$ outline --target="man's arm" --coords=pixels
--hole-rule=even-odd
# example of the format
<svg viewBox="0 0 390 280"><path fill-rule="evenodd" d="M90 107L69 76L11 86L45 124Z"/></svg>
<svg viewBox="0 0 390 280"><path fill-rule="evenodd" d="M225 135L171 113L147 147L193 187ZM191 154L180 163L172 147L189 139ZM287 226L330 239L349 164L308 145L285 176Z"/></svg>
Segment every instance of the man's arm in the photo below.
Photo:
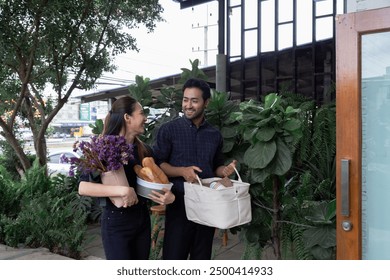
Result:
<svg viewBox="0 0 390 280"><path fill-rule="evenodd" d="M171 164L164 162L160 164L160 167L168 177L183 177L186 181L190 182L194 182L198 179L196 179L197 172L202 172L202 171L199 167L195 166L181 167L172 166Z"/></svg>

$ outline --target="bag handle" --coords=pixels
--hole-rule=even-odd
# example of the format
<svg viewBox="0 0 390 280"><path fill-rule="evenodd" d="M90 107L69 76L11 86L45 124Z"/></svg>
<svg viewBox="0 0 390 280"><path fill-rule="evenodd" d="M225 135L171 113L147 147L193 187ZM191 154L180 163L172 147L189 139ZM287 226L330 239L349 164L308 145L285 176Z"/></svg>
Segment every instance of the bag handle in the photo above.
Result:
<svg viewBox="0 0 390 280"><path fill-rule="evenodd" d="M240 182L242 182L241 176L240 175L237 169L236 168L235 166L234 169L237 175L239 183Z"/></svg>
<svg viewBox="0 0 390 280"><path fill-rule="evenodd" d="M196 178L200 186L203 187L202 183L198 175L196 173Z"/></svg>
<svg viewBox="0 0 390 280"><path fill-rule="evenodd" d="M235 168L237 167L233 167L238 177L238 181L241 182L243 182L239 173L237 169ZM197 174L196 173L196 178L198 182L201 187L203 186L201 180Z"/></svg>

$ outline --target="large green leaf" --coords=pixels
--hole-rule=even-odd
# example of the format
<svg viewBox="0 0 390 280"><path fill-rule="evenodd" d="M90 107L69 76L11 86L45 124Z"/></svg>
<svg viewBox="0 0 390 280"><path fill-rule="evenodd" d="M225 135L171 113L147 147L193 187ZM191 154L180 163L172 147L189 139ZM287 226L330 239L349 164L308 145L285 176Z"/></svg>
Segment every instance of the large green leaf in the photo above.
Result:
<svg viewBox="0 0 390 280"><path fill-rule="evenodd" d="M267 170L268 169L252 169L251 172L251 176L252 180L258 183L262 183L270 174Z"/></svg>
<svg viewBox="0 0 390 280"><path fill-rule="evenodd" d="M303 236L306 247L309 248L313 247L316 245L318 245L324 248L328 248L336 246L336 230L333 226L329 225L330 226L322 226L308 229L303 232Z"/></svg>
<svg viewBox="0 0 390 280"><path fill-rule="evenodd" d="M264 106L266 108L271 108L279 103L279 98L277 94L275 93L271 93L269 94L265 97L265 101Z"/></svg>
<svg viewBox="0 0 390 280"><path fill-rule="evenodd" d="M257 122L256 125L258 127L263 127L267 125L269 125L270 122L275 119L275 116L274 115L270 115L270 116L264 119L265 118L257 118L261 120Z"/></svg>
<svg viewBox="0 0 390 280"><path fill-rule="evenodd" d="M251 111L255 110L256 111L263 110L263 108L261 107L259 102L253 99L251 99L251 100L243 102L242 101L239 105L240 110L243 111Z"/></svg>
<svg viewBox="0 0 390 280"><path fill-rule="evenodd" d="M241 112L234 112L230 114L229 119L233 121L239 121L243 120L243 113Z"/></svg>
<svg viewBox="0 0 390 280"><path fill-rule="evenodd" d="M286 112L286 116L296 115L296 114L301 112L301 109L298 108L298 109L293 108L292 106L288 106L286 109L285 114Z"/></svg>
<svg viewBox="0 0 390 280"><path fill-rule="evenodd" d="M294 131L300 128L301 126L301 121L297 119L292 119L288 120L284 123L283 128L288 131Z"/></svg>
<svg viewBox="0 0 390 280"><path fill-rule="evenodd" d="M336 213L336 201L335 199L329 202L327 201L316 202L316 206L314 207L314 211L311 212L311 215L305 216L306 219L314 223L331 224L333 223L333 218L335 217Z"/></svg>
<svg viewBox="0 0 390 280"><path fill-rule="evenodd" d="M271 162L275 155L276 151L276 144L273 140L269 142L259 142L247 149L247 150L244 155L244 161L248 166L250 168L255 168L253 169L260 168L264 168Z"/></svg>
<svg viewBox="0 0 390 280"><path fill-rule="evenodd" d="M225 138L232 138L236 136L237 134L236 129L231 127L222 127L221 132L221 133L224 139Z"/></svg>
<svg viewBox="0 0 390 280"><path fill-rule="evenodd" d="M333 252L334 254L334 248L330 247L331 248L324 248L320 246L316 245L318 246L314 246L310 251L316 260L330 260L334 259Z"/></svg>
<svg viewBox="0 0 390 280"><path fill-rule="evenodd" d="M273 173L277 175L281 176L287 173L290 169L292 164L292 160L291 153L289 149L285 143L281 140L277 138L276 144L277 142L277 149L274 161L273 162L273 169L274 167Z"/></svg>
<svg viewBox="0 0 390 280"><path fill-rule="evenodd" d="M252 140L256 134L258 130L258 128L254 128L256 129L246 129L243 134L242 136L244 140L249 142L252 143Z"/></svg>
<svg viewBox="0 0 390 280"><path fill-rule="evenodd" d="M274 128L272 127L266 127L260 130L256 133L256 138L260 141L265 142L269 141L274 137L275 133L276 133Z"/></svg>
<svg viewBox="0 0 390 280"><path fill-rule="evenodd" d="M266 244L269 239L271 235L271 232L269 228L259 226L259 225L248 227L245 233L246 240L250 243L255 243L260 244L263 246Z"/></svg>
<svg viewBox="0 0 390 280"><path fill-rule="evenodd" d="M227 153L231 151L234 146L234 142L235 143L233 140L228 139L224 139L223 147L222 151L223 153Z"/></svg>

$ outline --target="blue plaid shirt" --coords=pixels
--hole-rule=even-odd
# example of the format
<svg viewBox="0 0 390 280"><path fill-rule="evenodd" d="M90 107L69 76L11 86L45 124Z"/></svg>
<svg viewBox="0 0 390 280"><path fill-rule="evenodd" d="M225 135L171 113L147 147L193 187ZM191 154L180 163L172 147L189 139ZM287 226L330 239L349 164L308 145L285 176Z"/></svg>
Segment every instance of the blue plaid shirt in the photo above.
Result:
<svg viewBox="0 0 390 280"><path fill-rule="evenodd" d="M181 167L192 166L197 166L203 171L197 175L201 178L215 177L215 170L220 166L224 164L224 160L222 151L223 143L223 139L221 133L204 120L198 129L191 121L183 116L162 125L157 134L156 143L153 148L155 157L158 164L165 162L173 166ZM169 178L174 185L173 190L184 192L184 179L181 177Z"/></svg>

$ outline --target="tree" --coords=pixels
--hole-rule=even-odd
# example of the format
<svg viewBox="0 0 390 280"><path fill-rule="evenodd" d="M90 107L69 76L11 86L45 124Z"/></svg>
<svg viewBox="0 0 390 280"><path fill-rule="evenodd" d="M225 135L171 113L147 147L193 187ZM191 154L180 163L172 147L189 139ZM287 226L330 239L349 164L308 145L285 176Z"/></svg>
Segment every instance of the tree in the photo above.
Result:
<svg viewBox="0 0 390 280"><path fill-rule="evenodd" d="M153 31L157 22L163 20L161 16L163 9L157 0L66 0L0 0L0 116L1 134L12 147L21 163L24 172L30 167L30 162L16 136L17 127L21 124L31 128L33 134L35 151L41 165L46 163L47 150L45 134L50 123L69 98L75 89L87 90L93 88L96 81L105 72L116 70L111 58L128 50L138 50L135 39L129 32L143 24L149 32ZM49 89L52 97L45 96L44 91Z"/></svg>

